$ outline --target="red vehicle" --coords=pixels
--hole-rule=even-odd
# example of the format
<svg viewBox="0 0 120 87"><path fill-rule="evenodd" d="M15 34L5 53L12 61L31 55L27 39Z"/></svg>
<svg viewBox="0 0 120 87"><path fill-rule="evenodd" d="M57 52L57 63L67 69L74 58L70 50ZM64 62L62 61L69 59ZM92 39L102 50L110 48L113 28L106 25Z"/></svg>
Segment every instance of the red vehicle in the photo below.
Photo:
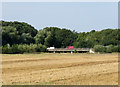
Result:
<svg viewBox="0 0 120 87"><path fill-rule="evenodd" d="M66 50L67 49L74 49L74 46L67 46Z"/></svg>

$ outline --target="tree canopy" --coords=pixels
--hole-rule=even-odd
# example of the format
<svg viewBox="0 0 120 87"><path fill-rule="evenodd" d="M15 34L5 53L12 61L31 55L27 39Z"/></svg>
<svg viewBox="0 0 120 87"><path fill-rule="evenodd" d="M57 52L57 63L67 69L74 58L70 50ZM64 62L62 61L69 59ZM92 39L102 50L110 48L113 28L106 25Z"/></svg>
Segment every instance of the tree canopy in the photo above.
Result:
<svg viewBox="0 0 120 87"><path fill-rule="evenodd" d="M38 32L35 28L28 24L23 22L15 22L17 21L13 22L9 22L1 21L2 23L2 43L3 45L10 44L10 45L17 44L26 44L35 43L34 39L34 35L35 37L37 33Z"/></svg>
<svg viewBox="0 0 120 87"><path fill-rule="evenodd" d="M89 32L81 32L79 33L74 30L72 31L68 29L62 28L63 29L56 27L46 27L42 29L39 30L39 31L29 24L22 22L18 22L16 21L12 22L0 21L0 22L2 25L2 46L7 46L5 45L10 44L10 46L17 44L39 44L43 45L47 47L65 48L68 46L74 46L76 48L89 48L107 46L111 45L114 46L118 46L120 43L120 33L119 31L120 29L106 29L99 31L92 30ZM99 45L101 46L96 46Z"/></svg>

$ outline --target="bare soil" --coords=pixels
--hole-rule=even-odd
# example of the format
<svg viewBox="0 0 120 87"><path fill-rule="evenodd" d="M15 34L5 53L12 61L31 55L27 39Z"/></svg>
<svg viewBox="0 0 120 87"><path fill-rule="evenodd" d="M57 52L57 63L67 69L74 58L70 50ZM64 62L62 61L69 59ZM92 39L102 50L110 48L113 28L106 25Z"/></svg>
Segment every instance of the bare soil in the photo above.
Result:
<svg viewBox="0 0 120 87"><path fill-rule="evenodd" d="M118 55L117 53L109 54L94 54L80 53L76 54L64 53L54 53L56 54L50 53L44 53L40 54L3 54L2 57L2 84L5 85L118 85Z"/></svg>

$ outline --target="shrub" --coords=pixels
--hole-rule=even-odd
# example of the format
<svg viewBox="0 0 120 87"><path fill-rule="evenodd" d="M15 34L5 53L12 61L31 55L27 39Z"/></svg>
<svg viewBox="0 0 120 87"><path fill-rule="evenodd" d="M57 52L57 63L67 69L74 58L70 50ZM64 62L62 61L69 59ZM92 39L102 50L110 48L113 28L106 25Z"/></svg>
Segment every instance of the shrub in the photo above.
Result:
<svg viewBox="0 0 120 87"><path fill-rule="evenodd" d="M112 53L112 48L110 47L106 47L106 51L104 52L108 53Z"/></svg>
<svg viewBox="0 0 120 87"><path fill-rule="evenodd" d="M2 53L5 54L5 53L8 54L8 53L11 54L19 53L23 53L28 52L26 53L39 52L45 52L46 51L46 47L44 45L40 44L29 44L31 45L23 44L18 44L20 45L16 44L14 46L13 44L10 48L10 45L6 45L3 47L2 48Z"/></svg>
<svg viewBox="0 0 120 87"><path fill-rule="evenodd" d="M77 53L76 49L75 51L74 49L74 53Z"/></svg>
<svg viewBox="0 0 120 87"><path fill-rule="evenodd" d="M11 53L15 54L16 53L20 53L20 50L18 49L18 45L12 45L11 49Z"/></svg>
<svg viewBox="0 0 120 87"><path fill-rule="evenodd" d="M105 47L101 45L95 45L94 48L95 52L106 52L106 47Z"/></svg>
<svg viewBox="0 0 120 87"><path fill-rule="evenodd" d="M2 53L11 54L12 52L12 50L9 44L8 44L3 47L2 48Z"/></svg>
<svg viewBox="0 0 120 87"><path fill-rule="evenodd" d="M94 47L95 52L104 52L109 53L116 52L120 52L119 46L107 45L109 46L96 45Z"/></svg>
<svg viewBox="0 0 120 87"><path fill-rule="evenodd" d="M36 52L45 52L46 50L46 46L41 44L38 44L36 50Z"/></svg>

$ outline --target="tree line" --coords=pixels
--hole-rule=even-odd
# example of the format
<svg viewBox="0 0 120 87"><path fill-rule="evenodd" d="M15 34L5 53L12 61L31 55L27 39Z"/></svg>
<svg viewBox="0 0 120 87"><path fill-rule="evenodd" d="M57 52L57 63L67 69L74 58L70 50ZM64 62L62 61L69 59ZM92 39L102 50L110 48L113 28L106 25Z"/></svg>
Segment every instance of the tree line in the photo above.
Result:
<svg viewBox="0 0 120 87"><path fill-rule="evenodd" d="M0 21L0 26L2 26L2 53L20 53L29 52L27 53L34 52L45 52L47 47L64 48L65 48L68 46L73 46L76 48L94 48L96 52L119 52L120 37L119 39L120 34L119 29L106 29L99 31L91 30L93 31L87 32L81 32L79 33L74 30L72 31L68 29L64 28L52 27L46 27L42 29L39 30L39 31L29 24L28 23L20 22L15 21L13 22Z"/></svg>

